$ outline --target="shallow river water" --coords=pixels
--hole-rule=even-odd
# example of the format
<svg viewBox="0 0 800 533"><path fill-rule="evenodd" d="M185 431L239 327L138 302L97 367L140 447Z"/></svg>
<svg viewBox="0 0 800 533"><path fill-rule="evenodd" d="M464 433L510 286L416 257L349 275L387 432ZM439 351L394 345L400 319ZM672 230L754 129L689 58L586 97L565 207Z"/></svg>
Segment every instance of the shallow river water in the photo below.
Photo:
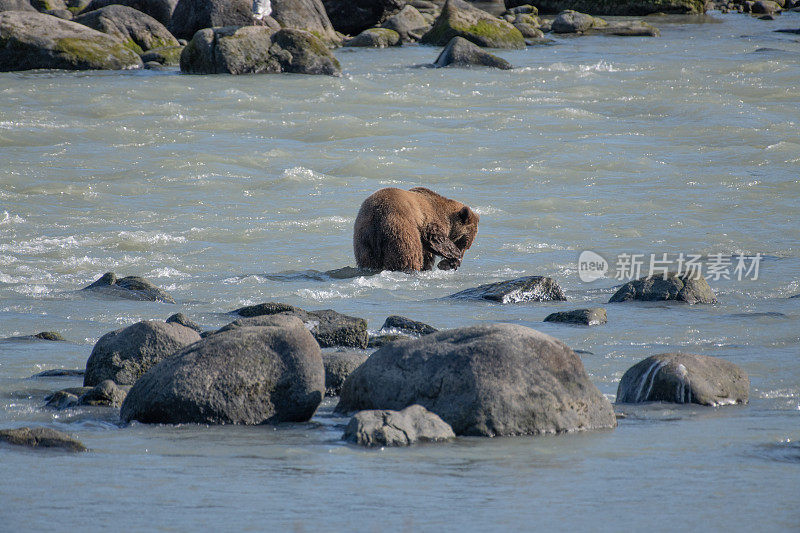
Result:
<svg viewBox="0 0 800 533"><path fill-rule="evenodd" d="M439 53L434 47L335 51L345 74L340 78L301 76L184 76L176 72L0 73L0 338L58 330L69 342L0 341L0 429L41 424L67 431L91 448L86 454L37 453L0 446L0 529L253 530L434 530L531 529L772 531L800 527L800 297L800 238L800 43L797 35L773 33L774 28L800 28L800 13L787 13L772 23L734 14L702 18L653 18L661 38L561 37L554 46L497 52L517 67L510 71L423 68ZM104 407L54 411L43 408L46 393L82 383L80 378L29 379L31 375L50 368L83 368L96 339L113 329L182 311L208 329L226 324L233 308L266 301L286 302L308 309L331 309L366 318L374 332L389 314L400 314L444 328L503 320L539 329L578 349L594 384L613 401L623 371L649 355L677 350L725 358L743 367L751 377L750 405L719 408L665 405L615 406L625 417L614 431L527 438L460 438L450 444L379 450L358 449L339 441L345 419L332 414L335 400L326 400L310 423L277 427L119 426L118 411ZM317 280L303 272L352 266L352 225L361 200L380 187L423 185L473 206L481 215L478 237L459 271ZM705 266L734 258L728 279L711 279L719 305L605 304L621 280L580 281L577 256L593 250L614 266L623 255L699 254ZM565 288L569 301L502 305L458 302L441 298L466 287L525 275L551 275ZM106 271L147 277L174 295L177 304L109 300L75 294ZM541 322L552 311L599 305L608 308L608 325L586 328ZM737 280L734 267L740 254L752 264L757 253L759 270Z"/></svg>

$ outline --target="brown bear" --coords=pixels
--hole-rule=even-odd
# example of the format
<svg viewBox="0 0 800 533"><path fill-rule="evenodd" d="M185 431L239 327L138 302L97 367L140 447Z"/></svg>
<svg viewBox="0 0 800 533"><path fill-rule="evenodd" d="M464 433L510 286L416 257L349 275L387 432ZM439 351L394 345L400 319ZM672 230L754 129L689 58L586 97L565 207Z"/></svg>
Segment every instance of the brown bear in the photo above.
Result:
<svg viewBox="0 0 800 533"><path fill-rule="evenodd" d="M421 270L432 270L436 255L444 258L437 266L442 270L456 269L460 265L465 251L470 248L477 232L479 216L467 206L457 201L446 198L426 188L416 187L407 191L395 188L384 188L371 195L362 203L355 222L353 242L356 261L359 268L400 271Z"/></svg>

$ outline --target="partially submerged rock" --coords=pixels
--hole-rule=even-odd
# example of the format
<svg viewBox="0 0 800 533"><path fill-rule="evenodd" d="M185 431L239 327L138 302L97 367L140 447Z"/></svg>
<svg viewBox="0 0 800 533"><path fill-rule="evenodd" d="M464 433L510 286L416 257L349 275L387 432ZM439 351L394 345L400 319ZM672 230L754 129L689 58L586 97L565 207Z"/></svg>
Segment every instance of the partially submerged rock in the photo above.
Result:
<svg viewBox="0 0 800 533"><path fill-rule="evenodd" d="M137 420L146 423L253 424L308 421L313 415L325 393L325 373L319 346L300 320L293 317L277 316L272 318L272 324L258 327L241 327L214 334L156 365L136 382L123 403L120 414L123 421Z"/></svg>
<svg viewBox="0 0 800 533"><path fill-rule="evenodd" d="M1 11L0 19L0 71L18 71L34 69L59 69L76 70L99 69L121 69L140 68L142 64L139 56L112 37L82 25L52 16L35 12L17 11Z"/></svg>
<svg viewBox="0 0 800 533"><path fill-rule="evenodd" d="M84 382L84 386L94 386L105 380L109 379L120 385L131 385L153 366L187 346L200 340L200 335L194 330L178 324L155 321L144 321L103 335L95 345L87 362Z"/></svg>
<svg viewBox="0 0 800 533"><path fill-rule="evenodd" d="M152 17L133 8L121 5L110 5L100 9L83 14L73 20L78 23L115 37L136 53L140 55L144 52L155 48L180 46L177 41L164 25Z"/></svg>
<svg viewBox="0 0 800 533"><path fill-rule="evenodd" d="M401 316L395 315L390 315L385 321L380 330L399 331L411 335L421 336L437 332L437 329L427 324Z"/></svg>
<svg viewBox="0 0 800 533"><path fill-rule="evenodd" d="M157 63L163 67L172 67L179 66L180 56L185 46L179 45L177 46L170 46L151 49L141 55L142 60L145 64L150 63Z"/></svg>
<svg viewBox="0 0 800 533"><path fill-rule="evenodd" d="M748 402L749 386L749 378L743 369L731 362L718 358L694 354L668 353L649 357L638 363L626 371L619 384L617 394L617 403L639 403L653 401L676 403L692 403L711 406L725 405Z"/></svg>
<svg viewBox="0 0 800 533"><path fill-rule="evenodd" d="M397 334L383 334L381 335L371 336L370 335L367 348L379 348L397 340L408 339L413 338L409 335Z"/></svg>
<svg viewBox="0 0 800 533"><path fill-rule="evenodd" d="M367 321L362 318L345 315L332 310L307 311L287 304L277 303L265 303L236 309L234 313L244 317L256 317L280 314L284 314L297 317L305 323L322 348L342 346L366 349L368 341ZM240 326L255 325L259 322L238 320L226 326L222 330Z"/></svg>
<svg viewBox="0 0 800 533"><path fill-rule="evenodd" d="M201 327L186 316L182 313L176 313L167 318L165 322L170 323L178 324L183 326L194 330L199 333L203 331Z"/></svg>
<svg viewBox="0 0 800 533"><path fill-rule="evenodd" d="M172 296L144 278L133 276L119 278L112 272L107 272L96 281L82 290L117 298L145 301L158 301L168 303L176 303Z"/></svg>
<svg viewBox="0 0 800 533"><path fill-rule="evenodd" d="M681 301L691 304L699 303L710 304L718 303L714 293L705 278L689 274L667 273L666 278L662 275L648 276L626 283L610 298L609 303L623 302L631 300L646 301Z"/></svg>
<svg viewBox="0 0 800 533"><path fill-rule="evenodd" d="M463 299L488 300L505 304L532 301L565 301L566 297L558 283L551 278L540 276L530 276L510 280L492 283L461 291L449 296L449 298Z"/></svg>
<svg viewBox="0 0 800 533"><path fill-rule="evenodd" d="M482 47L520 49L525 48L525 42L523 36L513 25L469 4L463 0L447 0L441 13L430 30L421 38L420 43L438 46L445 46L455 37L462 37Z"/></svg>
<svg viewBox="0 0 800 533"><path fill-rule="evenodd" d="M549 315L543 320L546 322L558 322L591 326L592 325L599 325L607 323L607 314L605 308L587 308L568 311L556 312Z"/></svg>
<svg viewBox="0 0 800 533"><path fill-rule="evenodd" d="M535 3L540 13L559 13L565 10L573 10L594 15L642 16L656 13L675 14L701 14L705 12L705 0L537 0ZM507 8L522 4L528 3L530 0L504 0Z"/></svg>
<svg viewBox="0 0 800 533"><path fill-rule="evenodd" d="M79 396L78 405L107 406L117 407L121 406L127 394L127 388L120 387L113 380L104 380L90 390Z"/></svg>
<svg viewBox="0 0 800 533"><path fill-rule="evenodd" d="M63 377L82 377L85 373L85 369L51 369L36 374L31 378Z"/></svg>
<svg viewBox="0 0 800 533"><path fill-rule="evenodd" d="M605 26L607 23L603 20L584 13L571 10L566 10L562 12L552 21L551 28L554 33L582 33L596 26Z"/></svg>
<svg viewBox="0 0 800 533"><path fill-rule="evenodd" d="M402 42L399 34L394 30L382 28L370 28L362 32L355 37L345 42L344 46L349 47L384 48L386 47L401 46Z"/></svg>
<svg viewBox="0 0 800 533"><path fill-rule="evenodd" d="M0 442L5 442L12 445L24 446L30 448L56 448L76 452L82 452L87 450L85 446L78 440L63 432L54 429L42 427L28 428L30 427L22 427L24 428L0 430Z"/></svg>
<svg viewBox="0 0 800 533"><path fill-rule="evenodd" d="M400 411L386 410L366 410L356 413L351 419L344 432L343 439L361 445L370 447L393 446L408 446L417 442L438 442L453 439L455 435L451 427L438 416L419 405L412 405Z"/></svg>
<svg viewBox="0 0 800 533"><path fill-rule="evenodd" d="M262 26L246 26L244 27L228 27L204 29L197 32L181 54L180 65L182 72L197 74L265 74L286 72L304 74L341 75L341 68L339 63L325 44L311 33L300 30L286 29L276 31L271 28Z"/></svg>
<svg viewBox="0 0 800 533"><path fill-rule="evenodd" d="M565 345L552 337L526 327L508 324L494 324L442 331L413 340L395 342L378 350L348 377L342 389L337 411L349 412L367 409L386 409L399 410L416 403L439 415L459 435L481 435L486 436L555 433L616 427L616 420L610 403L591 382L579 357Z"/></svg>
<svg viewBox="0 0 800 533"><path fill-rule="evenodd" d="M327 396L335 396L339 394L342 386L346 378L368 358L367 354L361 351L351 350L346 350L334 352L323 353L322 358L325 370L325 387Z"/></svg>
<svg viewBox="0 0 800 533"><path fill-rule="evenodd" d="M506 70L512 68L511 64L506 60L485 51L473 43L461 37L454 37L441 52L434 64L437 67L464 67L481 66L497 68Z"/></svg>

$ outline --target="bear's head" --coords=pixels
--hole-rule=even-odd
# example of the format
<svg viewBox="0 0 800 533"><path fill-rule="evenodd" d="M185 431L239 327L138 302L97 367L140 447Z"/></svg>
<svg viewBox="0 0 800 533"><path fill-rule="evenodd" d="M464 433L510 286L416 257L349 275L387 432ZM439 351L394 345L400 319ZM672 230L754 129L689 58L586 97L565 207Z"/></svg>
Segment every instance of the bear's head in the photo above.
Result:
<svg viewBox="0 0 800 533"><path fill-rule="evenodd" d="M471 247L477 233L477 229L479 221L479 215L472 210L468 206L464 206L451 216L451 228L449 238L462 253Z"/></svg>

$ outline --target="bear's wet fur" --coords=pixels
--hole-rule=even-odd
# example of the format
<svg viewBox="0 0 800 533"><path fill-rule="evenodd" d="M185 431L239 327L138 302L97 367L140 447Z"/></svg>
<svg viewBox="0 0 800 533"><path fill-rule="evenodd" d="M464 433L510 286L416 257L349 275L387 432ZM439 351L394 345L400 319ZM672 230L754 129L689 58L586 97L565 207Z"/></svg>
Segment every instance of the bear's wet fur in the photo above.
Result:
<svg viewBox="0 0 800 533"><path fill-rule="evenodd" d="M477 232L479 217L472 209L460 202L446 198L426 188L416 187L407 191L395 188L384 188L372 194L362 204L355 222L353 242L356 261L359 268L378 270L409 271L432 270L436 256L444 257L437 266L443 270L456 269L460 265L465 251L470 248Z"/></svg>

